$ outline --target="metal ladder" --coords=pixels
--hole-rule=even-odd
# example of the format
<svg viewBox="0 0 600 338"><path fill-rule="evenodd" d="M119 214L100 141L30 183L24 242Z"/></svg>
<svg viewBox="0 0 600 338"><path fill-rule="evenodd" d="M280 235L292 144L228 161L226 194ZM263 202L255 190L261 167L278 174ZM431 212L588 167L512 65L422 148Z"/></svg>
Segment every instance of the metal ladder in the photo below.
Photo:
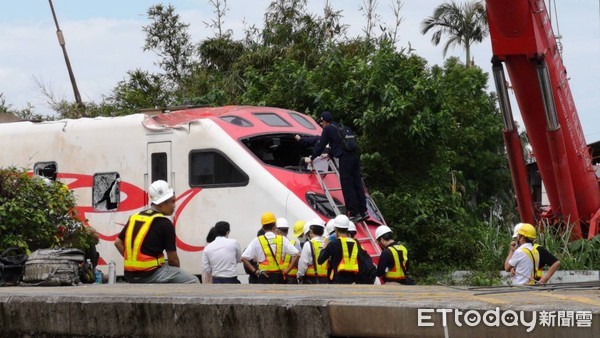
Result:
<svg viewBox="0 0 600 338"><path fill-rule="evenodd" d="M329 157L327 160L327 169L324 171L319 171L312 165L309 167L314 174L323 190L328 201L332 207L336 216L341 214L340 209L338 205L333 198L330 191L342 191L341 183L338 169L334 161ZM369 242L374 249L375 253L369 255L372 257L379 257L381 250L370 230L368 224L364 221L354 223L357 227L361 227L366 236L362 238L355 238L360 243ZM339 184L339 188L331 188L326 185L324 176L329 174L334 174ZM372 205L385 225L385 222L378 208L368 195L366 199L370 200Z"/></svg>
<svg viewBox="0 0 600 338"><path fill-rule="evenodd" d="M328 201L332 207L336 216L341 214L340 208L331 195L331 191L341 191L341 183L339 184L339 188L330 188L326 185L325 180L325 176L329 174L334 174L338 182L340 182L339 177L339 172L334 162L331 158L327 158L327 169L324 171L320 171L315 168L311 163L310 168L312 172L313 172L323 190Z"/></svg>

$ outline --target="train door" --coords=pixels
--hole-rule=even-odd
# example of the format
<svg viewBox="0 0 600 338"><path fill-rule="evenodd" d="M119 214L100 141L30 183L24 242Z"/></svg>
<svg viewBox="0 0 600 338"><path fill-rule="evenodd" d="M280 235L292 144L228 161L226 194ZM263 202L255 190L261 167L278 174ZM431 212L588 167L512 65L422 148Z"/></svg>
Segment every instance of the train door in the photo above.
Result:
<svg viewBox="0 0 600 338"><path fill-rule="evenodd" d="M157 142L153 143L148 143L147 150L147 172L145 176L145 181L144 190L146 190L151 183L157 180L163 180L169 183L170 187L174 187L174 174L172 170L171 151L171 142Z"/></svg>

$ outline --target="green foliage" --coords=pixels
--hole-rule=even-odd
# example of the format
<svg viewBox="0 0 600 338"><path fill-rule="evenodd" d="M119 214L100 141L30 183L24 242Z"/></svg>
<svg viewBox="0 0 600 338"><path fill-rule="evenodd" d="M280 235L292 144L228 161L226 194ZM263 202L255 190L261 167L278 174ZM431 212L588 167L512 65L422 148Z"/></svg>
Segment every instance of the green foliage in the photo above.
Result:
<svg viewBox="0 0 600 338"><path fill-rule="evenodd" d="M143 27L146 37L144 50L151 50L157 53L160 57L158 64L166 73L166 78L180 85L182 79L189 73L190 67L193 63L192 58L194 48L188 31L189 25L181 22L179 15L175 13L175 8L171 5L164 7L161 3L149 8L147 12L149 18L152 22L148 25Z"/></svg>
<svg viewBox="0 0 600 338"><path fill-rule="evenodd" d="M141 108L145 108L162 107L167 106L172 103L173 92L169 87L165 77L157 74L150 74L149 72L140 70L128 71L128 79L119 82L113 91L114 95L112 99L112 103L115 108L114 112L120 115L127 115L135 113Z"/></svg>
<svg viewBox="0 0 600 338"><path fill-rule="evenodd" d="M92 234L84 230L82 223L73 212L75 205L73 194L61 183L47 181L37 176L30 177L26 171L13 168L0 169L0 251L10 247L17 247L31 252L40 248L59 247L76 247L86 251L95 241Z"/></svg>
<svg viewBox="0 0 600 338"><path fill-rule="evenodd" d="M538 243L543 246L556 256L561 262L560 270L600 270L600 235L590 239L582 239L570 241L572 227L568 226L564 223L559 224L544 224L544 228L543 233L538 236Z"/></svg>
<svg viewBox="0 0 600 338"><path fill-rule="evenodd" d="M332 111L337 119L351 126L360 137L363 173L371 192L387 220L410 250L415 274L425 275L448 267L469 268L477 265L476 249L481 235L485 231L484 214L503 196L509 196L510 180L502 150L501 119L495 108L495 98L486 92L488 77L478 67L466 68L455 58L450 59L442 66L429 67L423 58L397 49L389 39L359 39L338 41L344 29L338 24L339 13L331 11L323 18L306 13L306 0L281 0L272 2L265 16L265 28L256 40L234 41L229 34L208 39L198 45L199 62L189 69L190 75L181 82L180 92L172 91L174 101L188 100L208 105L241 104L285 107L317 116L323 110ZM122 93L128 93L134 86L124 84ZM143 91L134 91L144 97Z"/></svg>

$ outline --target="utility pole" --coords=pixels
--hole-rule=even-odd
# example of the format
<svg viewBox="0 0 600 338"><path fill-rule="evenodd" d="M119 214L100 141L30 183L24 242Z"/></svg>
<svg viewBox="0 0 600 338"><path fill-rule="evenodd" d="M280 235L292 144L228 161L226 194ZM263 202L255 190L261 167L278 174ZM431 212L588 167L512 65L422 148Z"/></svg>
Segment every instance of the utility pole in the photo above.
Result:
<svg viewBox="0 0 600 338"><path fill-rule="evenodd" d="M56 30L58 40L63 52L64 57L69 74L70 80L72 85L76 103L81 110L81 114L85 116L85 107L82 101L71 66L65 45L64 37L58 23L53 6L52 0L48 0L56 27L57 31Z"/></svg>

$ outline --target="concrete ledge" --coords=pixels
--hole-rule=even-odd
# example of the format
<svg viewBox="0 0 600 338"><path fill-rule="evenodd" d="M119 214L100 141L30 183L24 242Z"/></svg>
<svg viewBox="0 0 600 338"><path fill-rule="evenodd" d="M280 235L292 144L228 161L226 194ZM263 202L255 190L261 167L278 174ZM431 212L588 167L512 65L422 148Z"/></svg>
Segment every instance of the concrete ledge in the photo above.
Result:
<svg viewBox="0 0 600 338"><path fill-rule="evenodd" d="M517 337L600 337L600 294L597 290L551 291L512 288L506 293L479 295L477 291L445 287L332 285L320 286L296 285L143 285L118 284L114 285L90 285L75 287L0 287L0 337L45 336L162 337L329 337L333 336L364 337L464 337L470 336ZM544 327L539 324L528 334L524 325L489 327L481 323L472 327L464 321L456 323L451 313L447 314L445 327L442 312L450 310L466 312L472 310L481 316L488 311L520 311L528 318L541 311L584 311L590 314L591 327ZM425 317L419 315L420 309L428 310ZM418 326L420 322L431 326Z"/></svg>

